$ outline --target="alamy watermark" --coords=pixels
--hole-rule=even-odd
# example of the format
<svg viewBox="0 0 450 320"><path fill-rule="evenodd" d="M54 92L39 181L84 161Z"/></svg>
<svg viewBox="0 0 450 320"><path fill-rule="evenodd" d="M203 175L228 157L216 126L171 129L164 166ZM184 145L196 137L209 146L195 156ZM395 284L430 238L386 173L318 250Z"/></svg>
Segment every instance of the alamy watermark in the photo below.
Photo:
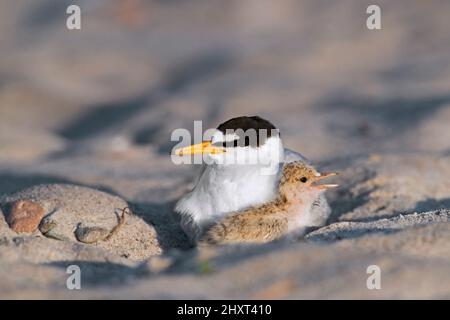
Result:
<svg viewBox="0 0 450 320"><path fill-rule="evenodd" d="M69 5L66 10L66 13L69 15L66 20L66 25L67 29L72 30L80 30L81 28L81 8L77 5Z"/></svg>
<svg viewBox="0 0 450 320"><path fill-rule="evenodd" d="M273 129L269 130L265 129L250 129L246 130L240 129L228 129L224 132L211 128L203 131L202 121L194 121L194 125L193 136L188 129L182 128L178 128L173 131L171 135L171 141L175 141L179 142L173 148L171 154L171 159L173 163L177 165L184 164L198 164L239 165L259 165L261 168L261 173L266 175L275 174L278 170L278 164L283 161L284 153L279 136L279 129Z"/></svg>
<svg viewBox="0 0 450 320"><path fill-rule="evenodd" d="M366 270L366 273L370 275L367 279L366 281L366 285L367 289L372 290L377 289L375 290L380 290L381 288L381 268L377 265L369 265Z"/></svg>
<svg viewBox="0 0 450 320"><path fill-rule="evenodd" d="M72 290L81 290L81 270L79 266L75 265L71 265L66 268L66 273L71 275L66 279L66 285L67 289Z"/></svg>
<svg viewBox="0 0 450 320"><path fill-rule="evenodd" d="M382 28L381 25L381 10L380 6L376 5L369 5L366 10L366 13L369 14L369 15L366 21L366 25L369 30L379 30Z"/></svg>

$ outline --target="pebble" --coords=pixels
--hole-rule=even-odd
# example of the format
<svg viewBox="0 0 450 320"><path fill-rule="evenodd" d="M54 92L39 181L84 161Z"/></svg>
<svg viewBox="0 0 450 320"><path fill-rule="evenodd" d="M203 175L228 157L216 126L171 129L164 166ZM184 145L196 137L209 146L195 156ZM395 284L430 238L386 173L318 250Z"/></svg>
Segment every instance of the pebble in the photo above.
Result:
<svg viewBox="0 0 450 320"><path fill-rule="evenodd" d="M56 222L52 220L51 216L47 216L46 218L42 219L42 220L39 226L39 230L45 237L56 240L65 241L71 241L68 237L63 234L56 231L55 230L56 226L57 228L57 224Z"/></svg>
<svg viewBox="0 0 450 320"><path fill-rule="evenodd" d="M12 230L18 233L31 233L37 230L40 222L43 217L45 212L44 208L37 203L27 200L20 200L13 203L11 209L7 222Z"/></svg>
<svg viewBox="0 0 450 320"><path fill-rule="evenodd" d="M100 227L88 227L78 226L75 232L75 235L78 241L89 244L95 243L104 240L109 235L110 231L104 228Z"/></svg>

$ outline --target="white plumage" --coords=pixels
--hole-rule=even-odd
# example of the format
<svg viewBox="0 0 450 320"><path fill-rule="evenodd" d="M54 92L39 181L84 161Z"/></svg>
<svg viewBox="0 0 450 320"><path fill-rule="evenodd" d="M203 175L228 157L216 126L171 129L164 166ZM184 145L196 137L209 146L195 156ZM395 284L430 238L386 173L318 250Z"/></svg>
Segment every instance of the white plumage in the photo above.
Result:
<svg viewBox="0 0 450 320"><path fill-rule="evenodd" d="M229 148L226 153L209 155L212 164L204 164L194 189L182 197L176 205L175 209L181 216L181 225L192 243L196 242L210 224L230 212L235 212L251 206L256 206L271 201L276 197L280 170L283 164L298 160L309 163L307 159L300 154L288 149L284 149L280 136L272 136L263 144L257 147L241 147ZM324 223L331 211L324 197L317 200L322 204L317 210L313 210L314 216L304 220L307 225L320 225ZM221 141L226 141L230 139L219 130L213 135L212 143L216 144ZM238 156L252 164L237 164L229 161L236 158ZM257 158L258 162L252 162Z"/></svg>

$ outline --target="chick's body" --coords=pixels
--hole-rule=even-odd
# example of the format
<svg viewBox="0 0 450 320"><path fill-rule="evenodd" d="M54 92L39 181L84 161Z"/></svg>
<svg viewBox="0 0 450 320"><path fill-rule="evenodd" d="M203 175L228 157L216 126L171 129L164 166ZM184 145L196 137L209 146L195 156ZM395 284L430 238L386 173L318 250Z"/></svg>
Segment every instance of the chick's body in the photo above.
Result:
<svg viewBox="0 0 450 320"><path fill-rule="evenodd" d="M275 200L257 207L251 207L241 211L233 213L211 226L202 238L200 242L210 244L223 244L228 243L251 242L258 243L271 241L280 238L293 232L298 231L310 221L315 218L311 216L314 200L328 188L336 186L337 185L313 185L313 183L326 177L335 174L320 174L313 168L302 162L297 161L288 164L284 166L279 185L278 195Z"/></svg>
<svg viewBox="0 0 450 320"><path fill-rule="evenodd" d="M211 244L215 244L241 242L266 242L274 240L286 234L288 230L288 220L287 213L284 209L284 205L271 203L262 206L245 210L236 214L232 214L210 228L206 233L201 242L205 242Z"/></svg>

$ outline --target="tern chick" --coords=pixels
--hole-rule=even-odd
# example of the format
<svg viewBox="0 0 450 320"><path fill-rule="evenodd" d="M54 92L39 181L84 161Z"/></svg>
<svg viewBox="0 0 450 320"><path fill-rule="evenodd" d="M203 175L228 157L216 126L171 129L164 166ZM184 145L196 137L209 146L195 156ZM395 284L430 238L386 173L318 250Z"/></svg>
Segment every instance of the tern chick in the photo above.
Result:
<svg viewBox="0 0 450 320"><path fill-rule="evenodd" d="M278 195L275 200L259 206L249 208L242 211L233 213L218 222L208 229L199 242L203 244L222 244L247 242L260 243L268 242L296 232L308 225L310 220L315 219L312 216L312 205L319 195L329 188L337 187L337 184L318 184L317 182L325 178L335 175L337 173L319 173L312 167L300 161L295 161L284 166L278 189Z"/></svg>

